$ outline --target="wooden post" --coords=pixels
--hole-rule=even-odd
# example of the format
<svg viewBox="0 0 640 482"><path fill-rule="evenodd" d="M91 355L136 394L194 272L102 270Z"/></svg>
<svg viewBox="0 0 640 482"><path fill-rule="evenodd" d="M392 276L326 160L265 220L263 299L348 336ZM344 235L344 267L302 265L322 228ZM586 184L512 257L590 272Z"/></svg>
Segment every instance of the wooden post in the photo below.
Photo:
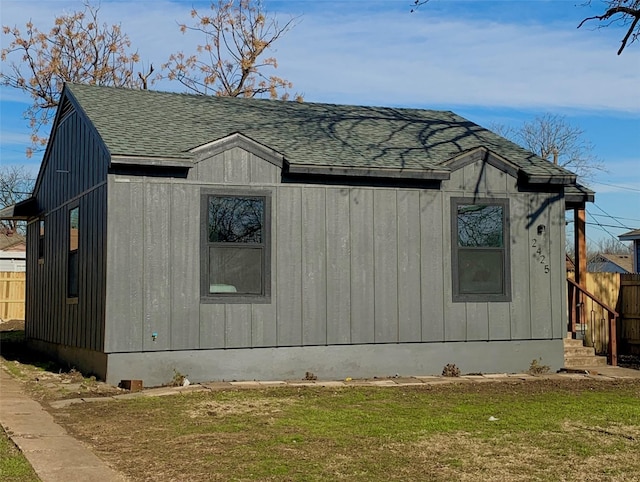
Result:
<svg viewBox="0 0 640 482"><path fill-rule="evenodd" d="M587 258L586 251L586 211L584 207L574 209L574 219L575 231L574 235L575 249L575 282L580 286L584 288L586 284ZM584 298L581 292L577 289L575 301L578 307L576 315L577 315L575 322L580 324L584 323L584 307L583 302Z"/></svg>
<svg viewBox="0 0 640 482"><path fill-rule="evenodd" d="M609 345L608 349L609 355L609 364L612 366L617 366L617 325L617 317L610 313L609 314Z"/></svg>

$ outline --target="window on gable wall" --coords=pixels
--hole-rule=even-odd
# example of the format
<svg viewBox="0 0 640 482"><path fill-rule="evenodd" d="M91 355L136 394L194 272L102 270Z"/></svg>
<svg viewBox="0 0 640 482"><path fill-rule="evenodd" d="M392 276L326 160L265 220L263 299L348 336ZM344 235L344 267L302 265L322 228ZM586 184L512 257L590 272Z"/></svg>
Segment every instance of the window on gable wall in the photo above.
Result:
<svg viewBox="0 0 640 482"><path fill-rule="evenodd" d="M40 263L44 263L44 258L45 236L45 219L40 219L38 223L39 234L38 241L38 259Z"/></svg>
<svg viewBox="0 0 640 482"><path fill-rule="evenodd" d="M270 196L266 193L215 193L203 194L203 229L201 270L202 298L203 302L239 303L268 302L270 294Z"/></svg>
<svg viewBox="0 0 640 482"><path fill-rule="evenodd" d="M78 258L79 234L79 208L77 206L69 210L69 227L68 250L67 289L67 298L78 298L79 274L79 262Z"/></svg>
<svg viewBox="0 0 640 482"><path fill-rule="evenodd" d="M451 202L452 238L452 265L453 301L511 301L509 245L509 205L507 199L481 199L453 198Z"/></svg>

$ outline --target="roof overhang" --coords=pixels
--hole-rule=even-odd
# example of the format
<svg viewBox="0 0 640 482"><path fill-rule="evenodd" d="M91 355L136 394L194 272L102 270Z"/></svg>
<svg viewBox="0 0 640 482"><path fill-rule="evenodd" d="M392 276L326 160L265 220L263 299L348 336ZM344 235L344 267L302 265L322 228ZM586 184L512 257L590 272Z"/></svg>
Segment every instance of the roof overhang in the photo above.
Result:
<svg viewBox="0 0 640 482"><path fill-rule="evenodd" d="M31 197L18 203L6 207L0 210L0 220L17 220L26 221L32 218L37 217L39 213L36 199Z"/></svg>
<svg viewBox="0 0 640 482"><path fill-rule="evenodd" d="M128 165L141 166L156 167L179 168L191 168L194 164L193 160L186 158L159 157L141 156L111 155L111 165Z"/></svg>
<svg viewBox="0 0 640 482"><path fill-rule="evenodd" d="M388 168L355 167L333 166L318 166L295 164L288 164L288 172L292 174L318 175L333 176L360 177L369 177L393 179L435 180L449 180L451 172L449 169L436 169L428 170Z"/></svg>
<svg viewBox="0 0 640 482"><path fill-rule="evenodd" d="M573 174L543 174L528 174L522 171L527 181L531 184L543 184L566 185L571 185L576 183L577 176Z"/></svg>
<svg viewBox="0 0 640 482"><path fill-rule="evenodd" d="M580 184L576 183L575 185L569 185L564 188L565 205L567 209L583 208L587 202L595 202L595 192Z"/></svg>
<svg viewBox="0 0 640 482"><path fill-rule="evenodd" d="M636 229L618 236L618 239L622 241L629 241L640 240L640 229Z"/></svg>

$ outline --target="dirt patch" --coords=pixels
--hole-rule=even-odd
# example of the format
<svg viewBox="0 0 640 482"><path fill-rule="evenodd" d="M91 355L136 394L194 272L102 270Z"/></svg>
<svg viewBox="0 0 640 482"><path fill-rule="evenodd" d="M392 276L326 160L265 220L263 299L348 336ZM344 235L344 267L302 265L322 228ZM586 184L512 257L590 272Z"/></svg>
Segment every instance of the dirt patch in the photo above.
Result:
<svg viewBox="0 0 640 482"><path fill-rule="evenodd" d="M187 414L190 418L209 417L221 417L248 414L272 416L282 412L283 407L291 404L285 399L276 400L270 399L258 399L256 400L241 400L227 401L207 400L194 404L192 409L188 410Z"/></svg>
<svg viewBox="0 0 640 482"><path fill-rule="evenodd" d="M0 323L0 359L2 367L18 379L24 382L25 389L37 400L48 401L64 399L109 396L126 392L120 389L99 381L89 374L83 374L71 366L58 363L39 353L30 350L26 344L24 332L24 321L12 320Z"/></svg>
<svg viewBox="0 0 640 482"><path fill-rule="evenodd" d="M25 324L24 320L0 320L0 331L24 331Z"/></svg>

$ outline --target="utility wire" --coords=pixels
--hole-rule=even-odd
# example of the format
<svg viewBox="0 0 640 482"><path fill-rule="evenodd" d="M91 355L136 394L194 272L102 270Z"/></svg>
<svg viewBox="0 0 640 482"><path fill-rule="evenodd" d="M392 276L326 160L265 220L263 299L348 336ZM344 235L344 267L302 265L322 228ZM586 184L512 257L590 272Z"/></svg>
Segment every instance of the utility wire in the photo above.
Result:
<svg viewBox="0 0 640 482"><path fill-rule="evenodd" d="M616 220L626 220L640 222L640 219L629 218L613 216ZM592 216L597 217L612 217L610 216L609 216L601 214L590 213Z"/></svg>
<svg viewBox="0 0 640 482"><path fill-rule="evenodd" d="M618 222L621 226L623 226L621 222L616 219L608 213L606 212L595 203L593 203L593 206L597 208L599 210L605 215L611 219Z"/></svg>
<svg viewBox="0 0 640 482"><path fill-rule="evenodd" d="M625 186L617 185L603 182L599 181L591 181L595 184L605 185L607 186L614 187L619 189L626 190L634 192L640 192L640 189L627 187Z"/></svg>
<svg viewBox="0 0 640 482"><path fill-rule="evenodd" d="M621 226L616 225L602 224L598 222L587 222L584 224L595 226L605 227L619 229L624 229L630 231L634 229L629 227Z"/></svg>
<svg viewBox="0 0 640 482"><path fill-rule="evenodd" d="M622 246L625 246L619 239L605 228L605 225L603 225L589 213L586 213L595 220L595 225L596 225L613 239L615 240L615 242ZM609 226L607 227L617 228L615 229L623 228L629 230L631 229L626 227L622 226ZM594 206L598 207L603 213L609 215L605 211L600 208L594 203ZM592 224L593 226L593 223L586 223L588 224Z"/></svg>

